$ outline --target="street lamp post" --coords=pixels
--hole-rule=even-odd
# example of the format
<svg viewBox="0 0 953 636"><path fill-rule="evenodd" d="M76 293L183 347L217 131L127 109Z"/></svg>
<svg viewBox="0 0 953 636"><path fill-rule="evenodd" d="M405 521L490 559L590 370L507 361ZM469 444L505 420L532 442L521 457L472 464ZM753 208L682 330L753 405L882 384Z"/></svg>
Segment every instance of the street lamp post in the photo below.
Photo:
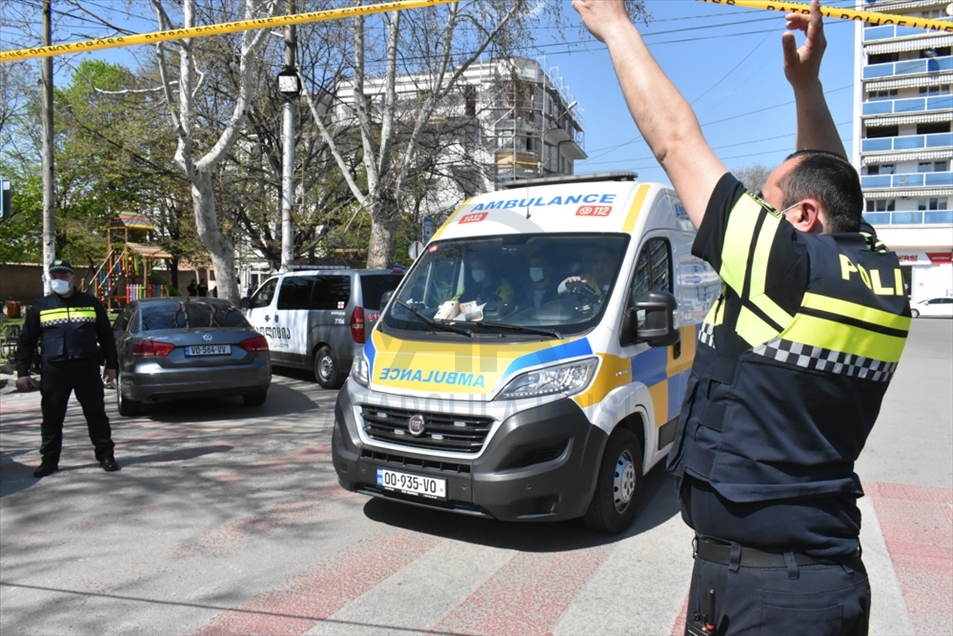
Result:
<svg viewBox="0 0 953 636"><path fill-rule="evenodd" d="M300 92L300 81L293 65L293 52L292 63L285 65L277 77L278 90L284 99L283 110L283 128L282 133L283 143L282 196L282 232L281 271L286 272L292 271L294 260L294 231L292 213L294 186L293 182L295 149L294 145L295 131L295 122L294 101Z"/></svg>

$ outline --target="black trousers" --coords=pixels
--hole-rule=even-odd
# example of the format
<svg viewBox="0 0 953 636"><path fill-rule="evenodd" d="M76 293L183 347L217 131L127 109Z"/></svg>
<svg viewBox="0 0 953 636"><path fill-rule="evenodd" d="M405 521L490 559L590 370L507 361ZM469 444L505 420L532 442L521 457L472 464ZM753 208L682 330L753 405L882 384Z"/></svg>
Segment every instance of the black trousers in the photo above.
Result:
<svg viewBox="0 0 953 636"><path fill-rule="evenodd" d="M104 391L98 360L92 358L59 363L43 362L41 380L41 407L43 418L41 426L42 442L40 452L44 462L58 464L62 448L64 420L70 395L74 391L86 418L90 438L94 446L97 461L112 455L114 447L109 420L105 412Z"/></svg>
<svg viewBox="0 0 953 636"><path fill-rule="evenodd" d="M714 617L708 619L715 625L718 636L741 634L749 635L862 636L868 633L870 590L866 571L860 557L838 565L817 564L798 566L791 557L787 567L774 568L742 567L736 563L728 565L706 561L696 556L693 572L686 620L690 622L695 613L707 613L709 592L714 590Z"/></svg>

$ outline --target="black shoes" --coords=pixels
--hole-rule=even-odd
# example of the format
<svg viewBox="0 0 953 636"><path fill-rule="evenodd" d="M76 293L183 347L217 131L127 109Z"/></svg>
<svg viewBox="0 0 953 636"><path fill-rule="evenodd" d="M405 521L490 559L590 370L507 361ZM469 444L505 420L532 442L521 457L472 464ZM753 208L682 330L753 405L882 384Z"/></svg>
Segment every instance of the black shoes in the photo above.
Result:
<svg viewBox="0 0 953 636"><path fill-rule="evenodd" d="M100 460L100 464L104 471L108 472L112 472L120 470L120 468L114 457L110 455Z"/></svg>
<svg viewBox="0 0 953 636"><path fill-rule="evenodd" d="M45 461L42 461L40 465L34 470L33 475L36 478L41 478L52 474L53 473L58 471L58 466L57 464Z"/></svg>

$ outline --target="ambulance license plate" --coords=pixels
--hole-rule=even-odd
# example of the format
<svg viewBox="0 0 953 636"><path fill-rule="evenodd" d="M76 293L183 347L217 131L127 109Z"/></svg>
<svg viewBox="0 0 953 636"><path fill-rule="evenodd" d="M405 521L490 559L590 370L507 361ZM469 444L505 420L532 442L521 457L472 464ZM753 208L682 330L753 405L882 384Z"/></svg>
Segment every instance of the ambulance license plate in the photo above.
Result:
<svg viewBox="0 0 953 636"><path fill-rule="evenodd" d="M436 499L446 499L446 480L404 473L377 467L376 477L378 486L388 490Z"/></svg>
<svg viewBox="0 0 953 636"><path fill-rule="evenodd" d="M205 345L187 346L185 352L186 356L228 355L231 355L231 345L227 344L222 345Z"/></svg>

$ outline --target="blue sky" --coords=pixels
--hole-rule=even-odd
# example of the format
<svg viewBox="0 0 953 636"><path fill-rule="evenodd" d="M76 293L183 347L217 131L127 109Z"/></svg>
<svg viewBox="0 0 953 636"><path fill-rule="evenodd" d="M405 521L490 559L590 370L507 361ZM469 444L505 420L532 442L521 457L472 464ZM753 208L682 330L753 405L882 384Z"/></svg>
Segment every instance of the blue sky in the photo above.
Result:
<svg viewBox="0 0 953 636"><path fill-rule="evenodd" d="M646 5L653 18L648 25L638 25L652 53L695 110L709 143L730 170L757 165L777 166L794 148L795 114L792 92L783 75L780 38L784 30L784 13L689 0L647 0ZM566 14L578 25L556 41L544 32L539 39L544 62L555 69L585 114L585 149L590 159L576 163L577 174L624 170L637 171L643 181L668 181L641 138L626 108L605 47L584 31L569 0L540 0L563 3ZM822 79L837 126L849 152L852 123L854 24L848 21L825 19L828 47L822 71ZM131 49L113 49L91 54L135 67ZM92 7L118 9L127 23L134 22L115 0L89 0ZM145 6L135 5L134 14L143 16L141 32L156 30ZM853 0L836 0L823 3L853 7ZM78 38L57 34L59 40L74 41ZM535 57L536 52L527 51L522 54Z"/></svg>
<svg viewBox="0 0 953 636"><path fill-rule="evenodd" d="M781 40L785 22L783 13L758 10L686 0L649 0L646 7L654 18L648 26L638 25L656 60L693 107L709 143L730 170L760 164L776 167L794 148L795 114L792 91L783 74ZM580 45L544 47L547 62L557 70L585 113L585 149L590 159L576 163L577 174L629 169L638 172L641 180L669 182L641 138L626 108L605 47L587 35L569 33L566 40L588 40L588 52ZM824 18L828 44L821 77L833 116L848 152L852 138L854 39L854 26L851 22ZM854 3L829 2L849 7Z"/></svg>

